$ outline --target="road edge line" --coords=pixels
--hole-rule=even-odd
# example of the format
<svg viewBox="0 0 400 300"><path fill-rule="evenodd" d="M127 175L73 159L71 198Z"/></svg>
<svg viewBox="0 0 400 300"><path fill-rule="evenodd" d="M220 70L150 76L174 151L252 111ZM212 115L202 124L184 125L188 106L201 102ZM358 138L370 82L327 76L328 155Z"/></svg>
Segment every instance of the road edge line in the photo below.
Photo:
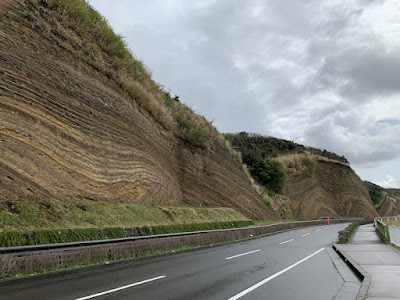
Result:
<svg viewBox="0 0 400 300"><path fill-rule="evenodd" d="M78 298L74 299L77 300L85 300L90 299L101 296L105 295L122 290L126 289L143 284L157 280L167 277L165 275L161 275L163 276L160 276L144 280L123 286L112 289L94 294Z"/></svg>
<svg viewBox="0 0 400 300"><path fill-rule="evenodd" d="M227 299L230 300L236 300L242 297L261 286L275 278L285 273L295 267L306 261L316 255L325 250L325 248L322 248L302 259L289 266L282 270L277 272L261 281L257 283L229 298Z"/></svg>
<svg viewBox="0 0 400 300"><path fill-rule="evenodd" d="M261 251L261 249L256 249L258 250L255 250L244 253L239 254L225 258L227 260L228 260L239 257L254 253Z"/></svg>

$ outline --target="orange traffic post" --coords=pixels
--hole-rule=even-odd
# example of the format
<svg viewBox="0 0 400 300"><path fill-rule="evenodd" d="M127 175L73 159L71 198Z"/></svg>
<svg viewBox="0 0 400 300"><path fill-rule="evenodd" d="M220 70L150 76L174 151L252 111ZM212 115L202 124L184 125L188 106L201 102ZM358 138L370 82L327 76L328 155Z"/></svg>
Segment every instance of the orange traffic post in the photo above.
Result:
<svg viewBox="0 0 400 300"><path fill-rule="evenodd" d="M330 218L328 216L327 220L327 224L330 224Z"/></svg>

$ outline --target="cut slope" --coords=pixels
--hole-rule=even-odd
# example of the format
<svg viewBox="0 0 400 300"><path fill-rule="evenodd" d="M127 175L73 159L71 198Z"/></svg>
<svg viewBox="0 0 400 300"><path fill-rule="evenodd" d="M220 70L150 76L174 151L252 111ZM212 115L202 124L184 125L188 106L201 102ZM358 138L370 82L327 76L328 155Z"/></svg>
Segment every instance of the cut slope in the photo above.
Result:
<svg viewBox="0 0 400 300"><path fill-rule="evenodd" d="M294 216L305 219L310 218L329 216L364 217L373 217L377 216L376 211L369 199L368 193L360 179L349 166L338 163L314 159L317 161L318 166L315 170L296 174L291 174L286 182L283 194L287 196L291 199L291 207Z"/></svg>
<svg viewBox="0 0 400 300"><path fill-rule="evenodd" d="M122 40L104 27L106 23L81 0L57 1L27 1L19 0L10 2L0 7L1 28L0 35L0 202L5 202L19 198L24 198L31 202L38 202L53 198L72 203L84 200L101 200L111 202L133 202L152 206L185 204L230 207L250 218L267 218L269 214L262 199L252 188L239 160L218 133L203 117L196 115L184 105L172 99L153 82L141 64L121 49ZM184 127L179 120L189 121Z"/></svg>
<svg viewBox="0 0 400 300"><path fill-rule="evenodd" d="M371 200L374 205L380 216L391 216L398 215L400 211L400 189L386 189L375 184L371 182L363 181L369 193Z"/></svg>

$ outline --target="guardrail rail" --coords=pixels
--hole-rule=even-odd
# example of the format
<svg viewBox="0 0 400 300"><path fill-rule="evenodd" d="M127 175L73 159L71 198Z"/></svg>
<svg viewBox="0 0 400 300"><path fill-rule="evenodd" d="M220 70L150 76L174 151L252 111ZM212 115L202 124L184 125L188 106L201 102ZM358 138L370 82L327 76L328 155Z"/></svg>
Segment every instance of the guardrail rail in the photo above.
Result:
<svg viewBox="0 0 400 300"><path fill-rule="evenodd" d="M397 246L400 247L400 227L389 223L394 222L392 221L399 222L400 220L400 216L394 216L392 217L380 217L374 218L374 222L377 232L378 230L382 237L383 236L386 241L391 243L392 244Z"/></svg>

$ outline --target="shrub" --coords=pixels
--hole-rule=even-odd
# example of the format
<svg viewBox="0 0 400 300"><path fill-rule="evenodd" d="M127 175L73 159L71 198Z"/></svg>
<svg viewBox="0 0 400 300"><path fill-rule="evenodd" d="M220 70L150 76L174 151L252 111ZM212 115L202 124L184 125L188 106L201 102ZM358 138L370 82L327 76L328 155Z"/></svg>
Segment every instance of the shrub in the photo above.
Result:
<svg viewBox="0 0 400 300"><path fill-rule="evenodd" d="M105 235L108 239L123 238L125 237L125 233L123 228L119 227L115 227L111 228L106 228L103 230Z"/></svg>
<svg viewBox="0 0 400 300"><path fill-rule="evenodd" d="M105 239L104 233L101 229L95 228L79 228L75 229L64 229L42 230L36 230L31 233L33 234L27 234L28 238L28 244L35 244L33 245L41 244L62 243L73 242L94 240L98 240Z"/></svg>
<svg viewBox="0 0 400 300"><path fill-rule="evenodd" d="M309 175L314 175L320 167L317 160L313 158L304 158L303 161L303 163L306 167L305 173Z"/></svg>
<svg viewBox="0 0 400 300"><path fill-rule="evenodd" d="M251 174L257 182L264 186L270 191L274 193L281 193L284 186L285 181L287 177L287 173L283 167L280 163L274 160L266 160L264 161L260 159L250 167L250 172Z"/></svg>
<svg viewBox="0 0 400 300"><path fill-rule="evenodd" d="M185 136L184 140L188 143L194 146L198 146L203 147L208 143L208 135L204 130L198 129L195 129L188 131Z"/></svg>
<svg viewBox="0 0 400 300"><path fill-rule="evenodd" d="M11 231L9 232L7 232L0 234L0 247L8 247L19 246L24 244L24 236L21 232Z"/></svg>
<svg viewBox="0 0 400 300"><path fill-rule="evenodd" d="M179 114L177 114L176 117L177 122L179 127L184 128L190 128L191 126L190 121L186 119L186 118Z"/></svg>
<svg viewBox="0 0 400 300"><path fill-rule="evenodd" d="M222 222L197 223L187 224L168 225L152 226L152 228L155 234L164 234L170 233L189 232L198 231L211 230L224 229L244 227L255 224L251 221L243 220L245 221Z"/></svg>
<svg viewBox="0 0 400 300"><path fill-rule="evenodd" d="M371 223L373 221L367 221L361 220L363 221L359 221L353 222L343 230L338 233L338 239L337 243L340 244L346 244L350 243L352 238L354 235L356 231L359 226Z"/></svg>

